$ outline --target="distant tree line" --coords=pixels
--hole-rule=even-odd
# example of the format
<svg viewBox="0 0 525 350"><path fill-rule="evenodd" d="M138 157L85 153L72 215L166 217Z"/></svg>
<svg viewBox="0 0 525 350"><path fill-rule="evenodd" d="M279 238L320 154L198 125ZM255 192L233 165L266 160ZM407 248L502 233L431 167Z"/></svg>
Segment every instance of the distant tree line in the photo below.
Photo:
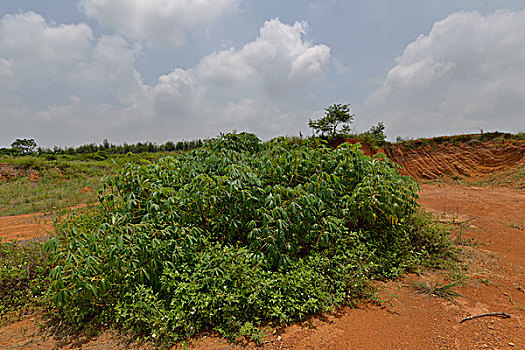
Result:
<svg viewBox="0 0 525 350"><path fill-rule="evenodd" d="M32 139L18 139L11 144L11 148L0 148L0 155L42 155L47 154L62 155L66 154L71 155L100 153L107 154L148 153L186 151L201 147L205 141L199 139L188 141L180 141L176 142L170 141L160 145L152 142L140 142L133 144L125 143L121 145L117 145L110 143L107 139L98 145L94 143L87 144L76 147L63 147L55 146L52 148L37 147L36 142Z"/></svg>

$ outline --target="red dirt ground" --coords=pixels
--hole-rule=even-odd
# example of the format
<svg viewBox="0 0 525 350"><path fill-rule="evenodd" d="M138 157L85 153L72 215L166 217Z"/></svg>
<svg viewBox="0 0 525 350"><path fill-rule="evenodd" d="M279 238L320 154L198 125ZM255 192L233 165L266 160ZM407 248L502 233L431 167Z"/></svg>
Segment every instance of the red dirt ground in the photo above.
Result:
<svg viewBox="0 0 525 350"><path fill-rule="evenodd" d="M333 314L312 318L305 322L280 329L265 338L261 347L250 344L234 345L213 335L203 334L186 345L191 349L322 349L525 349L525 190L500 187L476 187L465 185L423 183L420 202L424 208L432 212L443 221L463 222L466 228L462 235L462 257L468 266L466 286L455 289L463 295L452 302L441 298L416 293L414 289L407 286L409 279L418 280L418 276L408 276L400 280L377 284L382 300L392 300L380 306L365 304L355 309L345 308ZM0 349L130 349L134 348L151 349L148 345L127 344L121 337L112 333L106 333L96 339L57 339L39 329L37 316L29 316L21 321L0 328ZM411 161L415 169L429 163L428 170L420 174L444 175L447 169L466 169L467 175L485 174L485 168L479 166L480 161L487 166L492 163L497 171L524 164L523 152L518 150L518 156L504 156L495 151L482 150L483 156L470 165L452 166L443 165L440 171L436 170L445 161L462 163L461 158L469 155L442 155L441 161L434 154L421 157L434 157L435 168L431 160ZM0 217L0 236L17 237L21 222L29 218L10 217L7 221ZM510 318L482 317L461 323L462 318L488 312L503 312L509 314ZM442 277L441 272L429 271L423 275L424 280L432 281ZM477 246L468 243L471 237L477 242ZM489 159L505 159L501 164ZM11 228L4 227L4 222L11 222ZM469 172L471 165L475 171ZM472 150L473 159L476 151Z"/></svg>
<svg viewBox="0 0 525 350"><path fill-rule="evenodd" d="M447 177L458 176L470 178L507 170L525 165L525 141L497 141L483 142L475 140L454 144L448 143L430 143L409 148L405 145L401 144L385 150L388 157L402 166L404 173L418 179L433 179L441 177Z"/></svg>
<svg viewBox="0 0 525 350"><path fill-rule="evenodd" d="M7 240L25 240L47 236L52 230L52 226L50 225L51 219L50 215L38 213L28 214L12 216L0 217L0 238L4 238Z"/></svg>

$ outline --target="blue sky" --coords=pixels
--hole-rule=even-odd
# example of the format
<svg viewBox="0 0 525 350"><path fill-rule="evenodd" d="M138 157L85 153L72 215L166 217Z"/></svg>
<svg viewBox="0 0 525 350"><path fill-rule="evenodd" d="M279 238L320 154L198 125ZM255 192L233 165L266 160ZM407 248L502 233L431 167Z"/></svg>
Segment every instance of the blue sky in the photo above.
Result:
<svg viewBox="0 0 525 350"><path fill-rule="evenodd" d="M363 1L313 0L309 1L191 0L5 0L0 3L0 102L0 146L7 146L17 138L34 138L40 146L76 145L109 139L113 143L206 138L232 130L256 132L263 140L280 135L309 134L308 119L321 116L324 108L334 103L350 103L355 115L354 129L363 131L380 121L384 121L389 138L431 136L494 130L516 132L525 130L525 4L522 0Z"/></svg>

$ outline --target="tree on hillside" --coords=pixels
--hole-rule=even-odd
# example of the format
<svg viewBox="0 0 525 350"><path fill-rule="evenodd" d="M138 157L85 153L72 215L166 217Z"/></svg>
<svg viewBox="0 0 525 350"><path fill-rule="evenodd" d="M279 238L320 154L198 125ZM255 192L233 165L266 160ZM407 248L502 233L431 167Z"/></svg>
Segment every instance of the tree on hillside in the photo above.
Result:
<svg viewBox="0 0 525 350"><path fill-rule="evenodd" d="M369 137L372 141L383 142L386 138L386 136L384 132L385 128L385 126L383 122L378 122L377 126L372 126L368 131L364 133L364 135Z"/></svg>
<svg viewBox="0 0 525 350"><path fill-rule="evenodd" d="M23 155L28 155L34 153L37 146L36 142L32 139L16 139L11 145L12 148L17 150Z"/></svg>
<svg viewBox="0 0 525 350"><path fill-rule="evenodd" d="M333 137L340 133L345 133L350 131L350 125L352 122L355 115L350 113L350 104L335 104L323 110L325 111L324 116L318 119L309 119L309 127L313 129L315 133L321 133L321 136L326 136Z"/></svg>

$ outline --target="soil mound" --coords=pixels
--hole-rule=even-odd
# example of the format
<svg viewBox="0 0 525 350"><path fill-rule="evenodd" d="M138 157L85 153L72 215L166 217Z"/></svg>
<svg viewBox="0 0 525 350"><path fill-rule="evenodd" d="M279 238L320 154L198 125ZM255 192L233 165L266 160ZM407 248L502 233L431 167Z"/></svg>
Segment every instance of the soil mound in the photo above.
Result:
<svg viewBox="0 0 525 350"><path fill-rule="evenodd" d="M404 173L418 179L434 179L442 177L475 177L505 171L512 168L519 168L525 166L525 141L505 140L482 142L478 140L472 140L460 143L433 143L431 139L420 143L394 144L384 150L388 157L402 167Z"/></svg>

